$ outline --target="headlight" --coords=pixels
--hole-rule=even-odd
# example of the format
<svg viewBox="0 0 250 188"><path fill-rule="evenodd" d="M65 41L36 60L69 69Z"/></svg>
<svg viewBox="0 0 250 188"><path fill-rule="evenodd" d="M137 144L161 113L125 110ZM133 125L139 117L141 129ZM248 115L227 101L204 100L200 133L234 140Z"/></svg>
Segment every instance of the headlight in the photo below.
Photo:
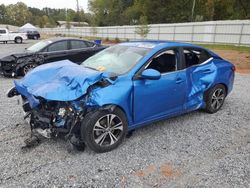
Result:
<svg viewBox="0 0 250 188"><path fill-rule="evenodd" d="M59 108L58 115L62 117L64 117L66 112L66 109L64 108Z"/></svg>

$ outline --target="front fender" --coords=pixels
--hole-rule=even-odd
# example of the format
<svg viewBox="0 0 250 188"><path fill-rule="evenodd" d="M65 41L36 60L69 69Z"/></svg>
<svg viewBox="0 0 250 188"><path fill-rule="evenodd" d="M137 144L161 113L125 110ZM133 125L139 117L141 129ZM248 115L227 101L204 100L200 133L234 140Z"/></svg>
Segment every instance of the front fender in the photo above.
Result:
<svg viewBox="0 0 250 188"><path fill-rule="evenodd" d="M124 111L128 121L129 126L132 125L133 121L132 112L132 100L133 102L132 90L133 86L132 85L132 81L124 81L126 80L121 81L117 80L116 83L103 88L99 87L91 91L88 95L88 97L86 103L87 106L96 107L104 107L108 105L113 105L118 106L122 110Z"/></svg>
<svg viewBox="0 0 250 188"><path fill-rule="evenodd" d="M44 63L45 59L43 55L39 54L34 54L34 55L26 57L19 58L16 62L17 63L16 68L16 72L20 71L24 66L29 64L32 63L36 63L34 64L40 65Z"/></svg>

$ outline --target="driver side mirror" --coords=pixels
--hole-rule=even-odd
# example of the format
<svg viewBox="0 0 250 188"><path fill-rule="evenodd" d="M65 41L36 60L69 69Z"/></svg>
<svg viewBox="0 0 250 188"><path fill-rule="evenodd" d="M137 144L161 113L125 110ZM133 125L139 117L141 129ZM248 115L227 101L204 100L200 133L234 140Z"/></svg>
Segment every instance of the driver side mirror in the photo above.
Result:
<svg viewBox="0 0 250 188"><path fill-rule="evenodd" d="M159 80L161 76L161 73L158 71L154 69L147 69L143 71L141 75L141 78L151 80Z"/></svg>

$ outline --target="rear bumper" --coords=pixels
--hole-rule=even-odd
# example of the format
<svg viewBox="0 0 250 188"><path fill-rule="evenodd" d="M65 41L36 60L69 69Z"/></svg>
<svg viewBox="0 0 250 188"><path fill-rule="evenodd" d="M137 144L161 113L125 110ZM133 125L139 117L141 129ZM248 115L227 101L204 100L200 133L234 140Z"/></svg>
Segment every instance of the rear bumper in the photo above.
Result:
<svg viewBox="0 0 250 188"><path fill-rule="evenodd" d="M235 76L235 71L234 73L233 71L229 77L228 84L228 89L227 94L229 94L233 89L234 82Z"/></svg>

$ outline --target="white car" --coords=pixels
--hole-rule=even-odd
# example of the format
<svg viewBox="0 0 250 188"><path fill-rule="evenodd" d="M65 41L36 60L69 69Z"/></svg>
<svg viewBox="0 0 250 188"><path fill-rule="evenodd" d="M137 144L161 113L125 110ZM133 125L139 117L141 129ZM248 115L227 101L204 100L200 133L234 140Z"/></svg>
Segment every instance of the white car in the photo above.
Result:
<svg viewBox="0 0 250 188"><path fill-rule="evenodd" d="M8 43L6 42L10 41L14 41L16 43L22 43L24 39L25 41L27 38L27 34L25 33L21 33L9 32L9 30L4 28L0 28L0 42Z"/></svg>

